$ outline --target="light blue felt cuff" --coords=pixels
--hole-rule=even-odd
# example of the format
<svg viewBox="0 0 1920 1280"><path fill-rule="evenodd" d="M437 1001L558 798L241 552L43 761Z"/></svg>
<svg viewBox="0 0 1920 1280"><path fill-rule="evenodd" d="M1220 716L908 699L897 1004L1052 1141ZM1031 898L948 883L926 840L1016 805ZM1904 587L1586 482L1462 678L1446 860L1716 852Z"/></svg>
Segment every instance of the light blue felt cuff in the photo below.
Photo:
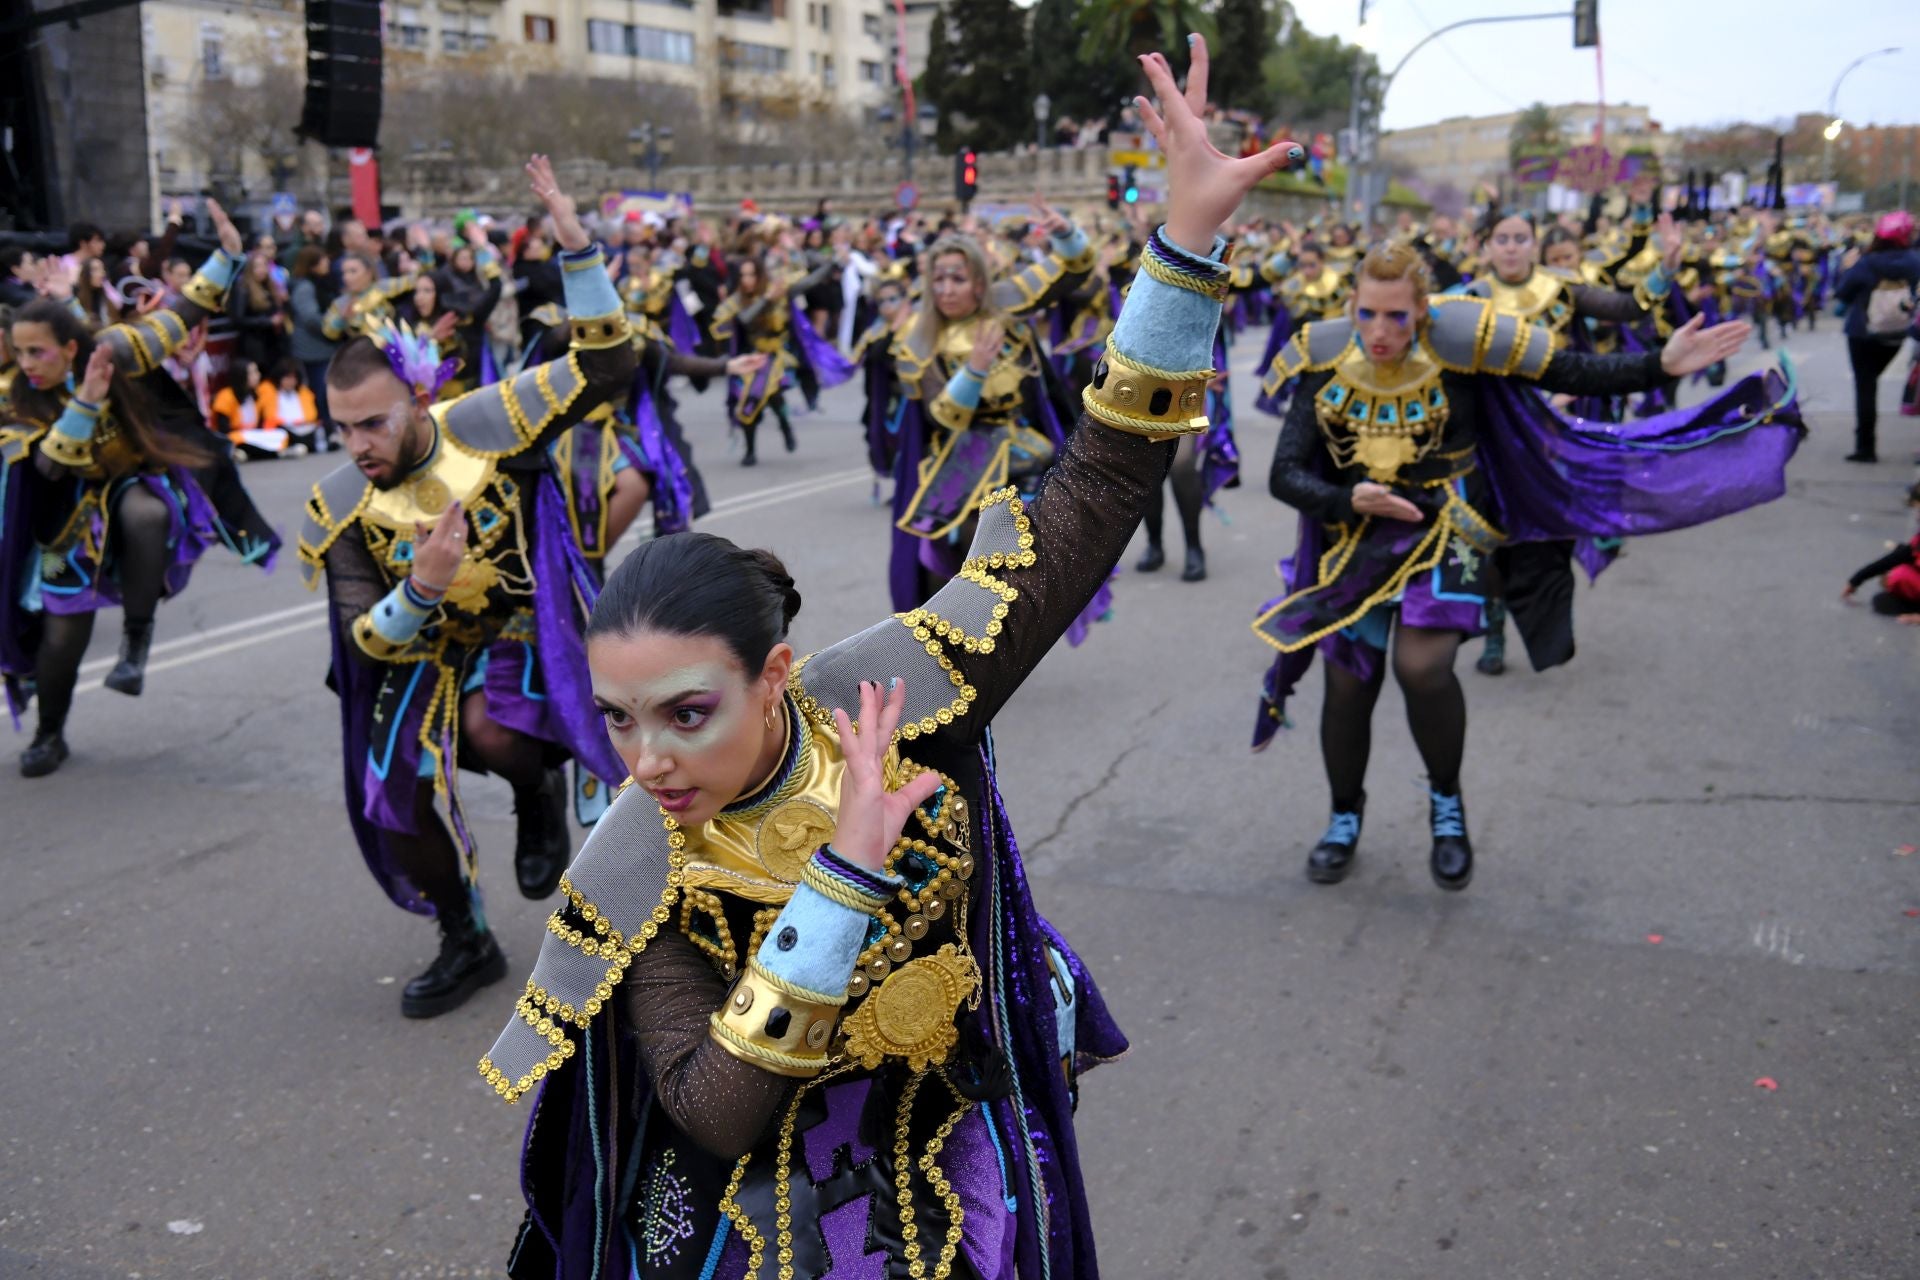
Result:
<svg viewBox="0 0 1920 1280"><path fill-rule="evenodd" d="M429 615L429 610L422 609L408 592L407 584L403 581L372 607L369 613L369 625L381 638L395 645L405 645L415 638Z"/></svg>
<svg viewBox="0 0 1920 1280"><path fill-rule="evenodd" d="M236 274L241 261L231 257L222 249L217 249L200 267L197 272L204 276L217 286L224 289L230 285Z"/></svg>
<svg viewBox="0 0 1920 1280"><path fill-rule="evenodd" d="M1143 271L1136 275L1109 342L1121 357L1136 364L1181 372L1213 367L1213 341L1222 311L1221 304L1206 295L1159 281ZM1217 236L1209 258L1199 258L1172 244L1163 227L1159 238L1169 251L1192 266L1222 278L1227 272L1224 256L1228 242Z"/></svg>
<svg viewBox="0 0 1920 1280"><path fill-rule="evenodd" d="M1289 254L1284 251L1278 251L1269 256L1264 265L1264 271L1269 274L1276 275L1285 275L1292 270L1293 260Z"/></svg>
<svg viewBox="0 0 1920 1280"><path fill-rule="evenodd" d="M1050 245L1053 252L1065 258L1074 258L1084 253L1088 243L1085 232L1077 226L1070 225L1067 233L1050 236Z"/></svg>
<svg viewBox="0 0 1920 1280"><path fill-rule="evenodd" d="M775 978L834 999L844 997L860 953L864 950L875 917L829 898L802 882L773 923L755 957L760 967ZM878 877L899 884L897 877Z"/></svg>
<svg viewBox="0 0 1920 1280"><path fill-rule="evenodd" d="M565 306L569 316L579 318L605 316L622 311L623 307L617 292L605 269L604 259L598 246L593 244L587 250L562 254L562 271Z"/></svg>
<svg viewBox="0 0 1920 1280"><path fill-rule="evenodd" d="M968 410L977 408L985 382L973 374L964 364L960 371L956 372L946 385L946 393L955 403Z"/></svg>
<svg viewBox="0 0 1920 1280"><path fill-rule="evenodd" d="M54 422L52 430L77 441L90 441L98 424L100 407L88 405L77 397L72 397L68 402L60 417Z"/></svg>

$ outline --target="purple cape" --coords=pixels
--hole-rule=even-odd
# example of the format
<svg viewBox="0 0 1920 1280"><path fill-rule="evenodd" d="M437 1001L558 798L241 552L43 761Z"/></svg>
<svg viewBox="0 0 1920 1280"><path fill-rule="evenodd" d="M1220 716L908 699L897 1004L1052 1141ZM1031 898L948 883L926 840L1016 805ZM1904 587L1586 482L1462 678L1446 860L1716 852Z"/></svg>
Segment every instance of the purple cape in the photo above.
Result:
<svg viewBox="0 0 1920 1280"><path fill-rule="evenodd" d="M1805 433L1790 364L1748 376L1699 406L1619 424L1562 417L1528 385L1492 376L1475 379L1483 414L1476 459L1491 487L1494 509L1486 514L1511 543L1640 536L1686 528L1773 500L1785 492L1785 468ZM1311 666L1315 647L1324 647L1327 658L1365 677L1381 657L1376 648L1337 632L1317 645L1277 655L1264 679L1252 746L1260 751L1285 723L1285 701ZM1315 581L1325 546L1322 525L1302 514L1296 552L1282 567L1290 591Z"/></svg>

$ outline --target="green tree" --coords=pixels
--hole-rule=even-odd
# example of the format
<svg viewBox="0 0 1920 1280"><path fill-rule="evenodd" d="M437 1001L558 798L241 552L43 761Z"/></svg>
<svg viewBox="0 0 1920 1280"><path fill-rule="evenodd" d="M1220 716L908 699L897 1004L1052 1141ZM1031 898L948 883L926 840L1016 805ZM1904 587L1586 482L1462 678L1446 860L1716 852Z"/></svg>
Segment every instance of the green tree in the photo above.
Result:
<svg viewBox="0 0 1920 1280"><path fill-rule="evenodd" d="M1377 109L1379 70L1376 58L1333 35L1316 35L1293 18L1290 8L1282 8L1280 28L1282 36L1262 61L1263 78L1270 100L1267 110L1299 134L1321 129L1344 127L1348 120L1352 96L1355 58L1362 59L1363 114Z"/></svg>
<svg viewBox="0 0 1920 1280"><path fill-rule="evenodd" d="M1027 59L1006 55L1025 33L1025 13L1009 0L951 0L937 16L931 30L928 65L919 83L921 94L937 108L940 117L935 141L943 151L969 145L982 150L1006 150L1026 140L1033 131L1031 69Z"/></svg>
<svg viewBox="0 0 1920 1280"><path fill-rule="evenodd" d="M1535 102L1520 113L1509 130L1509 155L1511 167L1517 168L1526 158L1559 154L1566 144L1563 123L1558 113L1542 102Z"/></svg>
<svg viewBox="0 0 1920 1280"><path fill-rule="evenodd" d="M1082 0L1038 0L1031 12L1030 47L1033 91L1050 95L1054 116L1078 119L1106 118L1140 81L1137 69L1122 56L1091 63L1080 56L1082 33L1079 23Z"/></svg>
<svg viewBox="0 0 1920 1280"><path fill-rule="evenodd" d="M1183 65L1176 52L1185 48L1187 34L1196 32L1208 38L1210 50L1217 49L1216 28L1211 16L1197 0L1088 0L1079 16L1083 37L1079 51L1084 62L1102 65L1156 51L1166 54L1177 69Z"/></svg>
<svg viewBox="0 0 1920 1280"><path fill-rule="evenodd" d="M1217 28L1217 45L1211 49L1210 98L1223 108L1251 110L1264 113L1273 101L1263 73L1263 63L1274 40L1275 28L1288 17L1283 4L1277 13L1267 0L1221 0L1213 14Z"/></svg>

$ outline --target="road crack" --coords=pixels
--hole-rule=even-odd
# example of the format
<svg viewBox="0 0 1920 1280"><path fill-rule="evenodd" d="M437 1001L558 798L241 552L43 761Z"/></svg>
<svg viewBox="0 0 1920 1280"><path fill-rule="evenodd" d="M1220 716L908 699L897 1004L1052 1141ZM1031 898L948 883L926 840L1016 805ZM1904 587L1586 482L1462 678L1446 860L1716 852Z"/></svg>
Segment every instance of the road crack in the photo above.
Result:
<svg viewBox="0 0 1920 1280"><path fill-rule="evenodd" d="M1034 842L1025 845L1023 857L1029 860L1043 847L1062 835L1076 812L1083 804L1109 787L1117 778L1118 772L1127 759L1145 744L1137 739L1117 754L1108 764L1101 777L1090 786L1071 798L1051 830ZM1169 697L1148 711L1137 723L1153 721L1172 701Z"/></svg>

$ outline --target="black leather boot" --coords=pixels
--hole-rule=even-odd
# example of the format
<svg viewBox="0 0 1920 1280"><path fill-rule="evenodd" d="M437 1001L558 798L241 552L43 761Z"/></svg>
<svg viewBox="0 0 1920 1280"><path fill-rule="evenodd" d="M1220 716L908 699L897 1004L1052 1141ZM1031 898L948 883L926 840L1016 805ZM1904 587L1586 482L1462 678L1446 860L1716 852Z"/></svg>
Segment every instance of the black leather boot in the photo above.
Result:
<svg viewBox="0 0 1920 1280"><path fill-rule="evenodd" d="M1142 555L1135 565L1136 571L1145 573L1158 571L1165 563L1165 555L1163 547L1157 542L1150 541Z"/></svg>
<svg viewBox="0 0 1920 1280"><path fill-rule="evenodd" d="M1207 574L1205 554L1202 548L1194 546L1186 549L1184 566L1181 576L1183 582L1197 582L1205 580Z"/></svg>
<svg viewBox="0 0 1920 1280"><path fill-rule="evenodd" d="M104 680L105 687L130 696L141 695L144 685L144 674L153 633L154 622L150 619L143 622L127 621L124 626L120 660Z"/></svg>
<svg viewBox="0 0 1920 1280"><path fill-rule="evenodd" d="M400 1012L407 1018L428 1018L449 1012L465 1002L472 993L507 976L507 961L491 932L476 923L470 914L463 912L459 916L445 915L440 922L442 938L439 954L428 968L403 988Z"/></svg>
<svg viewBox="0 0 1920 1280"><path fill-rule="evenodd" d="M514 806L517 820L515 867L518 885L524 896L536 900L545 898L553 892L570 859L571 847L566 827L567 786L561 769L548 769L537 787L515 790Z"/></svg>
<svg viewBox="0 0 1920 1280"><path fill-rule="evenodd" d="M1449 795L1430 790L1430 817L1433 841L1430 859L1430 869L1434 883L1443 890L1456 891L1465 889L1471 881L1473 868L1473 852L1467 833L1463 799L1457 792Z"/></svg>
<svg viewBox="0 0 1920 1280"><path fill-rule="evenodd" d="M36 733L29 747L21 754L19 767L22 777L35 778L50 775L69 757L69 750L64 740L61 726L48 727L43 725Z"/></svg>
<svg viewBox="0 0 1920 1280"><path fill-rule="evenodd" d="M1364 810L1365 794L1351 810L1334 809L1328 829L1310 853L1305 873L1311 881L1321 884L1337 884L1347 876L1356 857Z"/></svg>

